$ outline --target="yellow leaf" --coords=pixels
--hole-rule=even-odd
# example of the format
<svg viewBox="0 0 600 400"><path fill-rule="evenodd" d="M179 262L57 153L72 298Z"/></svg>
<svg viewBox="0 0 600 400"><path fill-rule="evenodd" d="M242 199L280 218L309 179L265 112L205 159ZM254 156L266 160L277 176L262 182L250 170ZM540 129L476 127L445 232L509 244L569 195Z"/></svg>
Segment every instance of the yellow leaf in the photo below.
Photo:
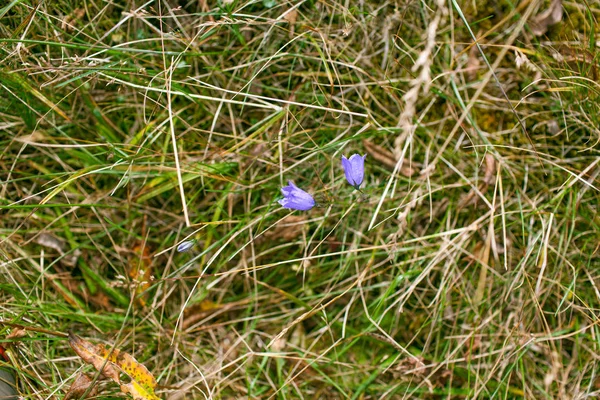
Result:
<svg viewBox="0 0 600 400"><path fill-rule="evenodd" d="M111 379L117 383L120 383L119 373L113 364L107 361L106 359L99 355L99 346L94 345L89 342L82 339L78 336L72 333L69 333L69 343L72 348L86 363L90 364L103 375Z"/></svg>
<svg viewBox="0 0 600 400"><path fill-rule="evenodd" d="M145 397L143 398L153 399L158 398L154 396L154 390L157 386L157 382L153 376L144 365L140 364L136 359L127 353L119 351L118 349L115 349L111 352L103 346L101 354L115 364L126 374L132 379L132 383L134 383L142 389L141 392L146 393L155 397Z"/></svg>
<svg viewBox="0 0 600 400"><path fill-rule="evenodd" d="M125 385L121 385L121 391L124 393L131 394L134 400L160 400L160 398L156 396L153 392L149 392L145 390L142 386L138 384L134 381L133 381Z"/></svg>
<svg viewBox="0 0 600 400"><path fill-rule="evenodd" d="M144 365L140 364L136 359L127 353L115 348L115 349L106 348L103 344L95 345L82 339L75 334L69 333L69 343L76 353L86 362L93 365L99 372L103 366L102 374L110 378L117 383L119 383L123 393L131 394L134 399L145 400L161 400L154 392L157 386L157 381ZM121 384L121 382L117 368L128 376L132 381L127 384Z"/></svg>

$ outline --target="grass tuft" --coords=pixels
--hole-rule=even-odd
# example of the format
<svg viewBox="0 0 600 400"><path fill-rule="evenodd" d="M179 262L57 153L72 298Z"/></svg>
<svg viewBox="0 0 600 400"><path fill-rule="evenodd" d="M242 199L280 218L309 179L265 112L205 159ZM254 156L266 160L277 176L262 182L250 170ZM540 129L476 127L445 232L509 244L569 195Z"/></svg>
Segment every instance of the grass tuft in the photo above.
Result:
<svg viewBox="0 0 600 400"><path fill-rule="evenodd" d="M539 17L560 2L414 1L313 1L253 0L116 2L86 1L29 2L16 0L0 7L0 354L1 368L16 375L19 395L29 399L63 398L79 372L96 373L71 351L66 332L130 353L157 378L160 398L266 398L365 399L388 398L574 399L598 396L599 277L598 154L600 111L596 38L598 13L591 2L563 2L560 21ZM276 203L289 179L315 197L319 206L307 212L284 210ZM340 158L354 153L367 154L365 180L358 192L345 182ZM119 397L119 386L100 380L98 398ZM195 243L186 253L176 250L186 240Z"/></svg>

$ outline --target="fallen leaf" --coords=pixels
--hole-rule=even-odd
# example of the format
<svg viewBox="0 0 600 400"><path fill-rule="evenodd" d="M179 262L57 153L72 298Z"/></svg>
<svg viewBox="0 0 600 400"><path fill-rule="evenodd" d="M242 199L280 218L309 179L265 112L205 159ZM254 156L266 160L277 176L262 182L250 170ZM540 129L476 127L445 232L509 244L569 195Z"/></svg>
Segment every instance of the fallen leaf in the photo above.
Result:
<svg viewBox="0 0 600 400"><path fill-rule="evenodd" d="M556 24L562 20L563 13L562 4L562 0L552 0L550 7L533 18L530 23L530 27L533 34L537 36L542 35L547 32L549 26Z"/></svg>
<svg viewBox="0 0 600 400"><path fill-rule="evenodd" d="M93 381L90 377L83 373L79 373L77 377L73 382L70 387L63 400L76 399L80 399L83 394L89 389L87 396L92 397L96 396L99 390L95 386L90 389L91 384L92 385Z"/></svg>
<svg viewBox="0 0 600 400"><path fill-rule="evenodd" d="M293 38L295 31L295 26L298 14L298 12L296 9L292 9L292 10L287 12L283 17L283 19L287 21L289 24L289 38Z"/></svg>
<svg viewBox="0 0 600 400"><path fill-rule="evenodd" d="M83 8L77 8L70 14L66 16L63 20L61 24L61 29L67 31L72 31L75 27L73 23L77 21L82 19L85 14L85 9Z"/></svg>
<svg viewBox="0 0 600 400"><path fill-rule="evenodd" d="M270 347L270 350L276 352L282 352L285 347L287 342L285 338L282 337L275 340Z"/></svg>
<svg viewBox="0 0 600 400"><path fill-rule="evenodd" d="M157 386L157 383L154 377L145 366L141 364L132 356L115 348L108 349L102 344L95 345L82 339L73 333L69 333L69 343L76 353L86 362L92 365L105 376L108 377L120 385L121 390L125 393L131 394L135 399L146 400L161 400L154 392ZM132 381L126 384L120 382L119 370L126 374Z"/></svg>
<svg viewBox="0 0 600 400"><path fill-rule="evenodd" d="M139 400L160 399L153 394L148 393L144 388L135 382L130 382L129 384L121 385L121 391L128 394L132 395L134 400Z"/></svg>
<svg viewBox="0 0 600 400"><path fill-rule="evenodd" d="M496 173L496 160L493 155L489 153L485 155L485 164L483 182L487 185L489 185L494 181Z"/></svg>
<svg viewBox="0 0 600 400"><path fill-rule="evenodd" d="M113 364L99 354L100 347L103 349L105 346L96 346L72 333L69 333L69 343L72 348L82 359L86 363L90 364L104 376L111 379L119 384L120 382L119 372Z"/></svg>
<svg viewBox="0 0 600 400"><path fill-rule="evenodd" d="M26 334L27 334L25 330L21 328L14 328L9 335L6 336L6 339L19 339L26 336Z"/></svg>
<svg viewBox="0 0 600 400"><path fill-rule="evenodd" d="M61 256L61 262L65 265L71 267L75 266L80 255L81 255L81 251L77 249L69 254L65 254L65 243L60 239L50 234L46 233L41 233L36 239L36 241L39 245L53 249L57 251Z"/></svg>
<svg viewBox="0 0 600 400"><path fill-rule="evenodd" d="M37 130L33 132L33 133L16 137L15 141L23 143L32 144L34 145L39 142L43 142L46 138L46 137L42 131Z"/></svg>
<svg viewBox="0 0 600 400"><path fill-rule="evenodd" d="M363 144L368 154L374 159L382 164L389 169L393 171L396 167L397 161L396 157L389 151L380 146L373 143L368 140L364 139ZM414 175L416 171L405 163L404 162L400 170L400 174L407 177Z"/></svg>
<svg viewBox="0 0 600 400"><path fill-rule="evenodd" d="M64 242L63 242L52 235L47 233L41 233L36 239L36 241L39 245L50 248L56 250L60 255L64 254Z"/></svg>
<svg viewBox="0 0 600 400"><path fill-rule="evenodd" d="M141 364L132 356L115 348L111 350L102 345L98 345L99 349L99 353L102 357L107 359L115 364L126 374L132 379L131 383L125 386L131 386L132 384L138 393L143 393L145 397L140 397L143 399L159 399L154 393L157 383L154 377L145 366Z"/></svg>
<svg viewBox="0 0 600 400"><path fill-rule="evenodd" d="M295 9L293 9L289 11L284 14L283 19L289 23L289 24L294 25L296 22L298 14L298 11Z"/></svg>

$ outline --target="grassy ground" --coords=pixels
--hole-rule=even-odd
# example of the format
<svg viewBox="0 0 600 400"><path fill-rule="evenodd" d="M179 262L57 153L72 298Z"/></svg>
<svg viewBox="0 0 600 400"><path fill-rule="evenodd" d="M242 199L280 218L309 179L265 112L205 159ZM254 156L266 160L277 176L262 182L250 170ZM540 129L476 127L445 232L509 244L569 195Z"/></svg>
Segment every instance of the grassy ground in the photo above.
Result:
<svg viewBox="0 0 600 400"><path fill-rule="evenodd" d="M598 0L563 2L560 22L551 26L543 13L551 2L506 0L288 1L281 0L185 1L53 1L11 0L0 9L0 344L6 349L24 399L63 398L78 373L95 371L75 354L61 333L72 331L93 343L104 343L132 354L158 378L160 398L363 399L387 398L576 399L599 396L599 181ZM316 196L320 206L305 213L279 207L280 189L289 179ZM368 153L362 195L344 181L340 157ZM122 396L117 384L100 381L98 399ZM175 251L179 242L196 239L195 248L185 253Z"/></svg>

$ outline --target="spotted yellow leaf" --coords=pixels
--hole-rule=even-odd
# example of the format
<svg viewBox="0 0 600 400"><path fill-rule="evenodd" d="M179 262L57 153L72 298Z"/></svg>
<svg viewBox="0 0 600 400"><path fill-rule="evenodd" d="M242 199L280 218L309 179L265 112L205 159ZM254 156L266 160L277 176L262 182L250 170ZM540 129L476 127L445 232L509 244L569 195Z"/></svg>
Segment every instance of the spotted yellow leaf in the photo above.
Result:
<svg viewBox="0 0 600 400"><path fill-rule="evenodd" d="M154 393L158 383L154 377L145 366L141 364L132 356L115 348L108 348L102 344L95 345L87 341L72 333L69 333L69 343L75 352L87 363L92 365L105 376L119 384L122 392L129 394L136 400L162 400ZM131 380L128 384L122 383L118 371L120 371L127 375Z"/></svg>

